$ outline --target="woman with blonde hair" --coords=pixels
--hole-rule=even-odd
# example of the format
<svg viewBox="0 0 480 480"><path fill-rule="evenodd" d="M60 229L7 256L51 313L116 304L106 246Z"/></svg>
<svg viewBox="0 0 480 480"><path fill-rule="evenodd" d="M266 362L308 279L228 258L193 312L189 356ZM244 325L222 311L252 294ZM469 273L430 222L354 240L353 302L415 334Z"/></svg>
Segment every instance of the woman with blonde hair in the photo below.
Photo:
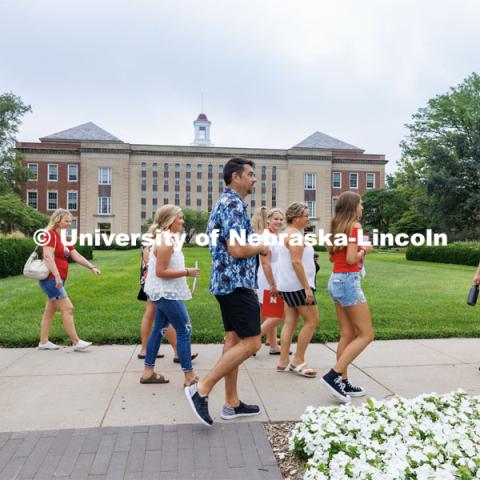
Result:
<svg viewBox="0 0 480 480"><path fill-rule="evenodd" d="M366 254L374 250L370 245L363 247L359 245L358 238L361 234L362 227L359 221L362 215L363 208L360 195L354 192L344 192L339 197L337 201L334 215L331 221L331 231L334 245L328 248L330 259L333 263L333 270L328 285L328 291L335 304L337 317L340 327L340 339L336 351L337 362L321 381L335 397L344 402L350 402L352 396L365 396L365 390L350 383L347 374L347 368L375 337L368 305L360 283L360 270ZM347 246L337 245L342 242L335 242L336 235L342 235L346 240Z"/></svg>
<svg viewBox="0 0 480 480"><path fill-rule="evenodd" d="M270 251L268 255L260 257L260 263L257 276L258 288L257 294L258 294L259 303L263 306L265 291L269 291L271 297L278 297L278 301L283 305L283 300L279 295L276 283L277 270L278 264L278 236L284 224L284 214L282 210L278 208L273 208L267 211L266 207L262 207L252 218L252 225L255 233L262 234L266 231L271 235L276 237L277 242L270 246ZM262 334L266 336L266 345L270 347L269 355L280 355L280 350L277 339L277 327L283 318L283 314L277 317L268 317L262 318L262 324L261 328Z"/></svg>
<svg viewBox="0 0 480 480"><path fill-rule="evenodd" d="M190 338L191 334L191 323L184 301L192 298L187 282L185 277L198 277L199 268L186 268L184 257L178 237L183 228L184 220L183 212L179 207L167 204L157 210L152 231L156 233L156 240L150 253L147 276L144 288L149 298L156 306L155 321L147 346L144 370L139 382L144 384L161 383L169 383L163 375L156 374L154 370L155 362L162 339L168 326L172 324L177 333L177 348L179 360L185 377L184 386L192 385L199 379L195 374L192 367Z"/></svg>
<svg viewBox="0 0 480 480"><path fill-rule="evenodd" d="M319 314L315 297L315 268L313 247L305 244L303 232L309 221L308 209L304 203L294 202L288 206L285 214L287 225L285 238L279 244L278 250L279 256L278 265L277 288L285 303L285 320L281 335L281 356L276 370L282 372L291 372L304 377L315 378L318 373L305 362L305 353L319 320ZM298 335L296 352L289 364L289 352L293 335L301 315L303 319L303 325Z"/></svg>
<svg viewBox="0 0 480 480"><path fill-rule="evenodd" d="M141 344L140 351L137 356L140 359L145 359L146 355L147 342L150 336L155 316L156 309L155 304L150 301L144 290L144 286L147 275L150 252L150 246L142 247L142 259L140 277L140 290L137 297L138 300L146 302L145 312L141 322L140 335L141 333ZM174 363L180 363L177 351L177 341L175 329L170 325L165 332L165 336L172 348L174 355L173 359ZM158 223L153 223L150 227L147 233L154 236L156 235L158 228ZM198 356L198 353L192 353L192 360ZM158 354L156 358L163 358L164 354Z"/></svg>
<svg viewBox="0 0 480 480"><path fill-rule="evenodd" d="M74 351L81 351L91 346L91 342L86 342L78 337L74 323L72 302L68 297L64 287L68 273L68 258L89 269L97 276L101 274L100 270L75 250L74 246L65 246L61 239L61 231L69 229L72 217L69 211L64 209L57 209L52 214L46 229L48 233L48 241L43 247L43 258L50 271L49 276L44 280L39 281L40 286L47 296L47 300L41 323L39 350L55 350L60 348L49 340L49 333L56 311L60 309L64 327L72 342Z"/></svg>

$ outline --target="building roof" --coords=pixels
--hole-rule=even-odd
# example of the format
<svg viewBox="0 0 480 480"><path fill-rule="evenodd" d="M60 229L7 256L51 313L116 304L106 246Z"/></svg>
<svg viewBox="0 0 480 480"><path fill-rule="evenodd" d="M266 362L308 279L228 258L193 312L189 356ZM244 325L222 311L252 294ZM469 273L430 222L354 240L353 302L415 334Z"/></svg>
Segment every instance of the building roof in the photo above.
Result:
<svg viewBox="0 0 480 480"><path fill-rule="evenodd" d="M89 122L75 127L40 138L40 142L61 141L77 141L75 142L83 141L102 142L119 143L123 143L123 141L98 126L92 122Z"/></svg>
<svg viewBox="0 0 480 480"><path fill-rule="evenodd" d="M202 113L201 112L198 116L196 121L208 121L208 119L206 115L207 114Z"/></svg>
<svg viewBox="0 0 480 480"><path fill-rule="evenodd" d="M318 149L337 150L347 150L363 152L361 148L357 147L325 134L321 132L317 131L293 147L294 148Z"/></svg>

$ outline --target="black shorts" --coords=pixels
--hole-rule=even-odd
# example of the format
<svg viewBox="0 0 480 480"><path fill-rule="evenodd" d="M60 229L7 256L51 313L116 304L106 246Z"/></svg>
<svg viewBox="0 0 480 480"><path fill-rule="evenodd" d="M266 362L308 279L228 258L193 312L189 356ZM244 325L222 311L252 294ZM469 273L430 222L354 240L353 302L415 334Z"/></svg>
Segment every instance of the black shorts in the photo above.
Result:
<svg viewBox="0 0 480 480"><path fill-rule="evenodd" d="M232 293L224 295L216 295L216 298L220 305L225 332L233 331L241 338L251 337L260 335L261 331L260 326L260 306L254 290L243 288L237 288Z"/></svg>
<svg viewBox="0 0 480 480"><path fill-rule="evenodd" d="M306 294L304 289L296 291L290 292L279 292L280 295L285 301L289 307L309 306L313 305L317 305L315 294L315 289L311 288L314 294L314 300L312 304L306 304Z"/></svg>

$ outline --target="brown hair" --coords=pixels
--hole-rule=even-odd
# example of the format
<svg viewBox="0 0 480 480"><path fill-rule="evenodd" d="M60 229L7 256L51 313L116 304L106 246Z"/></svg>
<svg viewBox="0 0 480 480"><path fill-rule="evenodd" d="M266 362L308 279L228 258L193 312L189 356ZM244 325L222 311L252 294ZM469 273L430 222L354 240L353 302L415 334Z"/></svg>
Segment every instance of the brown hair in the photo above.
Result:
<svg viewBox="0 0 480 480"><path fill-rule="evenodd" d="M335 234L341 234L350 235L353 225L358 221L357 212L357 208L361 200L361 196L354 192L347 191L342 193L338 198L336 203L334 216L332 218L330 231L331 229L332 239L335 240ZM336 246L334 242L334 246L328 246L327 249L331 254L338 250L342 250L346 246Z"/></svg>
<svg viewBox="0 0 480 480"><path fill-rule="evenodd" d="M285 214L286 221L288 225L292 224L293 220L296 218L300 217L304 214L304 210L307 209L307 205L301 202L293 202L288 206L286 211Z"/></svg>

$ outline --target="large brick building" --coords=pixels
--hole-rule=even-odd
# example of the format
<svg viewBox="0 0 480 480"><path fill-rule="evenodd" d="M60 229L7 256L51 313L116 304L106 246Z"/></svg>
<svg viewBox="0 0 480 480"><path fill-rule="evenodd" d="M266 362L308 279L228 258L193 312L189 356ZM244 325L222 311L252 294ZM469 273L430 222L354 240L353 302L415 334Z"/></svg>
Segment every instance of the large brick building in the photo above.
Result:
<svg viewBox="0 0 480 480"><path fill-rule="evenodd" d="M386 156L377 154L367 154L361 149L319 132L313 134L290 149L270 149L214 147L210 142L210 123L205 114L200 114L194 123L195 133L194 142L189 146L145 145L126 143L90 122L40 139L40 142L18 142L17 149L25 154L24 164L34 172L34 178L24 185L24 198L29 205L48 214L60 207L70 209L75 219L73 226L84 232L92 232L96 229L117 233L139 233L142 226L158 207L166 203L209 211L224 188L222 173L223 164L235 155L251 159L256 163L257 183L254 194L247 199L253 211L260 206L285 208L291 201L306 201L314 227L328 229L332 209L339 194L349 189L363 195L368 189L384 187Z"/></svg>

